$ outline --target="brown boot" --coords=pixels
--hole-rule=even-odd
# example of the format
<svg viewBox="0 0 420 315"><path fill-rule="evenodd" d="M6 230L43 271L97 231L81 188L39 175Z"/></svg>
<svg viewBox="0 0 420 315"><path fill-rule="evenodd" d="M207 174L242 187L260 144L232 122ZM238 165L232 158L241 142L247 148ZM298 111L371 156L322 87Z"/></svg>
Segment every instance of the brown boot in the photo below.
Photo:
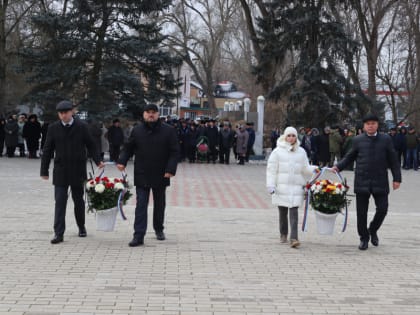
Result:
<svg viewBox="0 0 420 315"><path fill-rule="evenodd" d="M295 248L299 247L300 246L300 242L298 240L294 239L293 238L290 242L290 247Z"/></svg>

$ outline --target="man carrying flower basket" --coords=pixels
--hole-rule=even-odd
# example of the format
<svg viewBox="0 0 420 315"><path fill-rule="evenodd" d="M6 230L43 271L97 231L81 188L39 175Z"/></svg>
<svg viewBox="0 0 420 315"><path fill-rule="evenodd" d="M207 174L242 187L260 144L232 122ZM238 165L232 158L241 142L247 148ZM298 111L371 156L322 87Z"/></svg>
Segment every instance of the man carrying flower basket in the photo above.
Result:
<svg viewBox="0 0 420 315"><path fill-rule="evenodd" d="M124 171L127 163L130 158L135 154L134 171L134 183L136 187L136 191L137 199L135 212L134 233L132 241L129 244L130 247L140 246L144 244L144 238L147 228L147 210L149 199L150 191L152 191L154 204L153 217L153 226L157 239L161 241L165 240L164 227L164 220L166 201L166 188L170 183L170 178L174 176L176 172L180 149L177 137L176 130L171 126L162 122L159 118L159 111L157 105L153 104L149 104L145 106L143 114L143 121L134 127L128 141L124 147L119 159L117 166L120 171Z"/></svg>
<svg viewBox="0 0 420 315"><path fill-rule="evenodd" d="M354 182L354 191L356 195L357 223L358 233L360 237L360 241L359 250L366 250L370 239L373 246L379 246L379 239L377 233L383 222L388 210L388 196L389 192L388 171L389 166L393 179L393 190L400 188L401 178L401 174L400 165L390 136L386 134L380 134L378 131L379 120L377 116L370 113L364 117L363 121L365 133L359 135L354 138L352 148L343 159L338 162L332 169L337 172L356 161L355 177ZM376 212L368 228L367 223L369 200L371 194L375 200Z"/></svg>
<svg viewBox="0 0 420 315"><path fill-rule="evenodd" d="M84 191L84 183L87 178L86 164L87 162L87 151L99 168L103 167L98 149L95 144L86 124L77 118L73 117L73 104L68 101L62 101L57 104L56 109L58 113L59 120L49 126L43 150L40 172L41 177L47 181L49 178L49 165L52 157L54 157L53 182L55 198L54 237L51 241L52 244L62 243L64 239L63 237L65 230L65 218L68 195L68 188L71 187L71 192L74 205L74 211L76 220L79 230L79 237L86 237L87 234L85 226L85 204L83 199Z"/></svg>

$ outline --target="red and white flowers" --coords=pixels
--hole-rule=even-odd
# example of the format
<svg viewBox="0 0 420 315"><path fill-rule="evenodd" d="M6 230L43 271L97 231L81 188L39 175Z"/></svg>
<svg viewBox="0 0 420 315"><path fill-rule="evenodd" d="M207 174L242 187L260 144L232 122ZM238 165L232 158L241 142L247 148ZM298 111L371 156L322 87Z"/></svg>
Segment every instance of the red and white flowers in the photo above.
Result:
<svg viewBox="0 0 420 315"><path fill-rule="evenodd" d="M103 210L112 208L117 206L119 198L124 205L126 202L132 195L128 189L128 184L125 179L117 178L105 177L97 177L93 179L90 179L87 181L85 186L88 197L89 210Z"/></svg>

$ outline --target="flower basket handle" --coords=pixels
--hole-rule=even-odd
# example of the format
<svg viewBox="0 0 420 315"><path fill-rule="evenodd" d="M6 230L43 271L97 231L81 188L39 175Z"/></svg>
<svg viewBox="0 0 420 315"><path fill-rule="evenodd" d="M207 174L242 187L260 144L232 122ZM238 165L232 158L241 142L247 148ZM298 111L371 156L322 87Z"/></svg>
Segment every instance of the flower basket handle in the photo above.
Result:
<svg viewBox="0 0 420 315"><path fill-rule="evenodd" d="M120 213L123 220L127 220L127 218L123 210L123 198L126 192L127 192L127 188L126 188L122 190L121 191L118 198L117 207ZM111 165L116 167L117 164L114 162L103 162L104 166L101 170L100 168L101 173L97 176L100 178L104 177L105 170L107 165ZM124 170L123 172L122 170L121 175L124 181L126 181L127 175L127 174Z"/></svg>
<svg viewBox="0 0 420 315"><path fill-rule="evenodd" d="M117 164L114 162L103 162L104 166L101 170L100 175L99 173L98 177L102 178L105 172L106 167L107 165L111 165L116 167ZM122 178L125 180L127 176L126 172L124 171L122 171L121 174Z"/></svg>
<svg viewBox="0 0 420 315"><path fill-rule="evenodd" d="M313 185L318 179L324 175L324 173L328 171L334 173L337 177L340 182L345 185L346 183L345 178L344 180L340 173L341 172L337 172L331 168L327 167L322 167L319 172L314 172L309 182L308 181L308 185ZM307 219L310 201L310 194L311 194L310 190L307 190L305 195L304 214L303 213L302 230L303 232L307 232ZM342 230L343 233L346 229L348 220L348 209L347 202L345 205L344 218Z"/></svg>
<svg viewBox="0 0 420 315"><path fill-rule="evenodd" d="M311 185L317 181L315 180L317 180L324 175L324 173L328 171L334 173L339 180L342 184L346 182L345 181L339 172L334 171L332 168L326 167L322 167L319 172L314 172L309 182Z"/></svg>

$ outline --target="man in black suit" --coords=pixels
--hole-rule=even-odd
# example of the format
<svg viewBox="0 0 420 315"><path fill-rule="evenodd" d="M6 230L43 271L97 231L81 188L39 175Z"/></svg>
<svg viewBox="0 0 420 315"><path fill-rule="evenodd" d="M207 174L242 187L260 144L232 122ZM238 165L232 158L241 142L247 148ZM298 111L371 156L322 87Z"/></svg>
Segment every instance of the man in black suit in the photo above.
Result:
<svg viewBox="0 0 420 315"><path fill-rule="evenodd" d="M367 114L363 120L365 133L357 136L353 139L353 144L351 149L342 160L339 161L333 168L334 171L339 171L344 169L349 165L356 161L356 165L354 185L354 191L356 195L357 223L358 233L360 237L360 241L359 250L366 250L370 239L373 246L379 246L379 241L377 233L384 220L388 210L388 196L389 192L388 171L388 166L391 170L393 181L392 185L394 190L400 188L401 178L401 174L400 165L390 136L386 134L381 134L378 132L379 120L377 116L373 114ZM368 228L367 221L369 201L371 194L375 200L376 212Z"/></svg>
<svg viewBox="0 0 420 315"><path fill-rule="evenodd" d="M40 174L43 179L49 180L49 165L51 160L54 156L53 181L55 197L54 237L51 241L52 245L62 242L65 229L65 218L68 195L68 188L71 187L71 192L74 205L75 218L79 229L79 237L86 237L87 234L85 226L85 205L83 197L84 193L84 183L87 178L86 166L87 158L87 150L99 169L103 167L103 163L101 162L100 155L90 134L87 125L79 119L73 116L73 104L69 101L62 101L57 104L56 109L58 113L59 121L50 124L48 130L42 156Z"/></svg>
<svg viewBox="0 0 420 315"><path fill-rule="evenodd" d="M118 161L117 167L120 171L124 170L127 163L131 156L135 155L134 170L134 183L136 187L137 202L135 212L134 233L133 238L129 245L131 247L143 245L145 235L147 227L147 209L149 200L150 190L152 191L154 204L153 215L153 226L157 239L162 241L165 240L164 227L164 220L166 201L166 188L170 183L170 178L175 175L179 158L180 149L175 128L163 122L159 119L159 113L157 105L153 104L149 104L145 106L143 114L143 122L135 126L132 131L131 135L122 152Z"/></svg>

